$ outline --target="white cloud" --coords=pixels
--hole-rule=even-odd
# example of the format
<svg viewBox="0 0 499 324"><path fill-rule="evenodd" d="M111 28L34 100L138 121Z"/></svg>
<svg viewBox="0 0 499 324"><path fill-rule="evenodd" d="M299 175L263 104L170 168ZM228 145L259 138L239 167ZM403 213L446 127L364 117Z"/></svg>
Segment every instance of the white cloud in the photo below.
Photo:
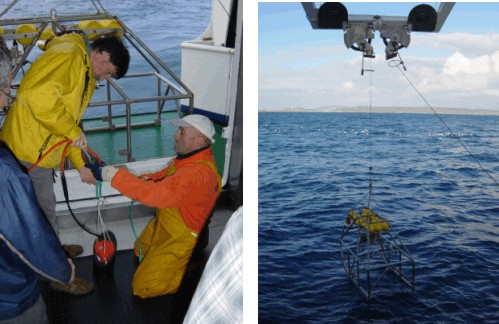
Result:
<svg viewBox="0 0 499 324"><path fill-rule="evenodd" d="M259 68L261 108L265 108L265 102L271 98L274 106L282 106L299 105L310 108L322 106L367 105L372 94L373 105L395 105L406 106L425 105L419 95L396 67L390 67L384 56L383 49L376 49L377 55L375 59L364 59L364 69L375 69L370 82L368 72L361 76L362 61L360 53L337 46L319 47L302 45L287 51L280 51L260 57ZM499 49L499 34L475 35L461 33L447 34L418 34L410 47L400 51L408 70L404 72L410 81L422 95L431 99L432 106L476 108L496 106L499 101ZM280 98L275 98L278 91Z"/></svg>
<svg viewBox="0 0 499 324"><path fill-rule="evenodd" d="M442 72L445 74L454 76L460 73L469 74L473 75L476 74L485 74L491 72L491 63L490 56L486 55L481 56L476 58L469 58L465 56L459 52L456 52L446 60Z"/></svg>
<svg viewBox="0 0 499 324"><path fill-rule="evenodd" d="M479 35L464 33L437 34L421 33L412 33L409 49L420 47L424 47L437 49L441 51L459 52L466 53L471 56L481 55L484 53L491 53L497 50L499 43L499 34L491 34Z"/></svg>
<svg viewBox="0 0 499 324"><path fill-rule="evenodd" d="M350 92L350 91L354 90L355 86L355 84L351 81L346 81L342 83L341 90L342 91Z"/></svg>
<svg viewBox="0 0 499 324"><path fill-rule="evenodd" d="M495 51L491 57L491 59L493 63L495 72L498 72L499 74L499 51Z"/></svg>

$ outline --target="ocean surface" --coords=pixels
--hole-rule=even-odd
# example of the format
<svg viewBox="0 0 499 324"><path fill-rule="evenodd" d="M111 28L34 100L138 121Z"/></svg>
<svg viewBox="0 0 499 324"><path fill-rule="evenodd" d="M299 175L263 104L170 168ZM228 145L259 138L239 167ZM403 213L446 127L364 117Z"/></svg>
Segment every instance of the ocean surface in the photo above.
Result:
<svg viewBox="0 0 499 324"><path fill-rule="evenodd" d="M259 113L258 132L258 187L259 211L258 284L259 322L267 323L499 323L499 126L499 116L440 115L448 128L434 114L307 113ZM389 222L415 260L415 290L402 284L392 275L387 274L374 290L371 302L367 302L350 280L342 266L339 242L348 209L368 204L369 178L372 184L372 199L370 207ZM463 147L459 141L470 151L474 158Z"/></svg>

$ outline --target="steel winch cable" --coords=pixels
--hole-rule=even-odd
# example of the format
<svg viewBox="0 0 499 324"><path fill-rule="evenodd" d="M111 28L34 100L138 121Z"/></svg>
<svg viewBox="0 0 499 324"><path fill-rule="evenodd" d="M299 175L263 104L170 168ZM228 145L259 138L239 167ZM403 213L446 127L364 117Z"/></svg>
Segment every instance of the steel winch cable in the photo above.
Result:
<svg viewBox="0 0 499 324"><path fill-rule="evenodd" d="M372 163L372 74L375 70L372 70L372 60L370 60L370 69L368 70L369 74L369 128L368 132L369 142L369 178L368 201L368 208L372 207L371 206L372 190L372 181L373 183L372 174L372 168L373 170Z"/></svg>
<svg viewBox="0 0 499 324"><path fill-rule="evenodd" d="M453 138L455 138L463 148L472 158L477 164L482 171L486 173L491 180L499 187L499 183L493 176L480 162L475 156L467 147L463 142L453 131L447 124L443 119L431 105L408 77L401 69L400 66L402 64L395 64L395 65L404 77L413 88L416 92L437 117L440 121L447 129ZM396 62L395 60L390 62ZM389 65L392 66L394 65Z"/></svg>
<svg viewBox="0 0 499 324"><path fill-rule="evenodd" d="M354 208L357 208L367 197L367 207L371 209L372 202L374 199L372 191L373 183L373 161L372 127L372 72L375 72L372 68L372 61L370 60L370 68L362 71L369 72L369 118L367 134L368 134L369 159L369 164L368 169L369 173L368 180L368 192L356 203Z"/></svg>

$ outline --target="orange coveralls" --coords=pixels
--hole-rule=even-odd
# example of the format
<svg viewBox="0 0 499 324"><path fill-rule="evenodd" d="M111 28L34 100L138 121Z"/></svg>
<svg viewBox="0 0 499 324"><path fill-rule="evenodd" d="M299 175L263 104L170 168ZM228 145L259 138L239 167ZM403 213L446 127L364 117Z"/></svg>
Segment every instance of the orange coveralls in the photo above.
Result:
<svg viewBox="0 0 499 324"><path fill-rule="evenodd" d="M156 173L142 175L140 178L123 168L118 171L111 181L111 185L126 196L145 205L157 208L156 215L146 226L139 238L142 248L143 260L137 269L132 282L133 294L143 298L152 297L176 292L182 280L186 267L196 243L198 235L212 211L221 190L221 181L210 147L191 156L181 159L176 158L164 169ZM134 251L139 256L139 247L136 241Z"/></svg>

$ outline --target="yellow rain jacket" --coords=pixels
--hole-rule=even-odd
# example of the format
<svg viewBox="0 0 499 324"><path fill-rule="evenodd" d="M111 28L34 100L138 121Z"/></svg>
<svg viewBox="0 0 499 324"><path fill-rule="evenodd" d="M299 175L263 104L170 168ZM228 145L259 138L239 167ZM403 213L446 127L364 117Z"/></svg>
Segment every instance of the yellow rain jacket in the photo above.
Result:
<svg viewBox="0 0 499 324"><path fill-rule="evenodd" d="M84 110L88 104L95 88L95 82L90 61L90 48L87 41L81 34L73 33L54 38L48 43L46 51L40 55L30 68L22 80L16 94L17 98L7 115L0 133L0 137L11 149L17 158L32 164L36 162L40 156L56 144L65 139L76 140L82 131L78 125ZM53 168L59 165L61 161L64 145L61 145L38 164L39 167ZM71 147L68 152L68 156L77 169L81 168L84 164L79 147Z"/></svg>
<svg viewBox="0 0 499 324"><path fill-rule="evenodd" d="M132 286L134 294L142 298L152 297L176 292L183 278L187 264L197 241L197 237L214 207L221 188L221 181L212 154L212 148L207 148L191 156L181 159L174 159L168 167L156 173L143 175L139 178L123 168L118 171L111 181L111 185L125 195L146 205L157 208L156 215L148 224L139 237L142 249L143 260L137 269L133 279ZM139 245L135 243L135 253L138 257L140 253Z"/></svg>

